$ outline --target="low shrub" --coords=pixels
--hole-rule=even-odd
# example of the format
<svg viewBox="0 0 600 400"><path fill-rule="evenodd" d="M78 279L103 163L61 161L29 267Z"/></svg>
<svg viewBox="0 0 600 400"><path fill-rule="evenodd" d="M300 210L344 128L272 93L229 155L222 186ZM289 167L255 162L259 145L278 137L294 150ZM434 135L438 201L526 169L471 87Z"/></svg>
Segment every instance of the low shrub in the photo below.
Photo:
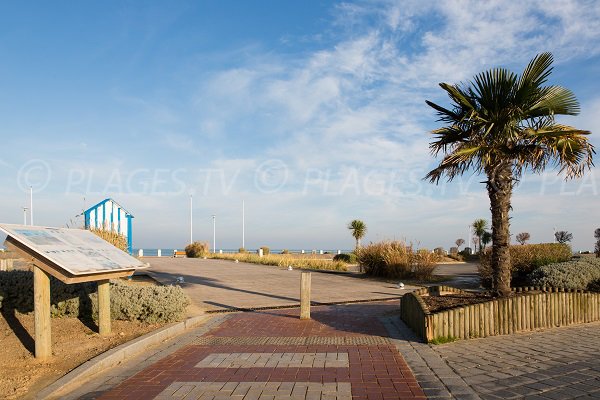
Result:
<svg viewBox="0 0 600 400"><path fill-rule="evenodd" d="M537 268L550 264L568 261L572 258L572 251L569 245L557 243L546 243L540 244L513 245L509 247L511 262L511 272L514 285L526 284L527 275ZM478 268L482 285L486 287L491 287L492 280L491 257L491 249L488 249L480 255L480 263Z"/></svg>
<svg viewBox="0 0 600 400"><path fill-rule="evenodd" d="M194 242L185 247L186 256L190 258L199 258L207 256L209 252L209 247L208 243L204 242Z"/></svg>
<svg viewBox="0 0 600 400"><path fill-rule="evenodd" d="M283 249L281 253L282 254L290 254L289 250L287 249Z"/></svg>
<svg viewBox="0 0 600 400"><path fill-rule="evenodd" d="M110 287L111 303L111 315L112 319L129 320L136 320L149 323L162 322L172 322L182 318L190 301L179 286L133 286L121 281L111 281ZM75 284L66 284L51 276L50 280L51 288L51 317L68 317L97 318L97 286L95 282L91 282ZM15 309L22 313L27 313L33 311L33 273L29 271L16 270L8 272L0 272L0 291L3 295L2 307Z"/></svg>
<svg viewBox="0 0 600 400"><path fill-rule="evenodd" d="M440 247L436 247L433 252L439 256L443 256L446 255L446 252L444 248Z"/></svg>
<svg viewBox="0 0 600 400"><path fill-rule="evenodd" d="M190 300L179 286L151 286L129 285L120 281L111 281L110 293L111 295L111 317L114 319L132 321L136 320L148 323L157 323L177 321L182 319L185 315L186 307L190 304ZM97 315L97 293L91 294L93 307L93 315Z"/></svg>
<svg viewBox="0 0 600 400"><path fill-rule="evenodd" d="M417 251L413 249L412 245L399 241L383 241L358 248L356 252L358 262L364 272L369 275L391 278L411 278L426 279L430 278L436 267L436 263L439 259L439 256L425 249Z"/></svg>
<svg viewBox="0 0 600 400"><path fill-rule="evenodd" d="M545 286L568 289L588 289L593 290L598 282L600 282L600 260L583 258L577 261L571 261L546 265L538 268L531 273L528 278L530 284L536 286Z"/></svg>
<svg viewBox="0 0 600 400"><path fill-rule="evenodd" d="M238 249L238 253L243 254L247 252L247 250L243 247L241 247Z"/></svg>
<svg viewBox="0 0 600 400"><path fill-rule="evenodd" d="M447 258L448 257L454 260L459 261L464 261L465 259L463 255L457 253L455 254L450 253L452 254L448 254Z"/></svg>
<svg viewBox="0 0 600 400"><path fill-rule="evenodd" d="M350 264L356 264L357 262L357 257L355 253L342 253L340 254L336 254L333 258L334 261L339 261L344 262Z"/></svg>
<svg viewBox="0 0 600 400"><path fill-rule="evenodd" d="M451 247L449 253L449 255L457 255L458 253L458 247Z"/></svg>
<svg viewBox="0 0 600 400"><path fill-rule="evenodd" d="M263 255L269 255L270 253L270 248L266 246L263 246L259 248L263 251Z"/></svg>

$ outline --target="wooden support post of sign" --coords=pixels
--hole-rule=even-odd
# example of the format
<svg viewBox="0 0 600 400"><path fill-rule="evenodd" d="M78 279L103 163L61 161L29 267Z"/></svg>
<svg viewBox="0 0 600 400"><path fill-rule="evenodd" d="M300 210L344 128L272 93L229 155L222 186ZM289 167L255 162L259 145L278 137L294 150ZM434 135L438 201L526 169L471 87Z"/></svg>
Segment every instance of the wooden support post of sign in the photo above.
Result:
<svg viewBox="0 0 600 400"><path fill-rule="evenodd" d="M301 279L300 298L301 302L300 319L304 320L306 319L310 319L310 305L311 283L311 272L301 272Z"/></svg>
<svg viewBox="0 0 600 400"><path fill-rule="evenodd" d="M100 335L108 335L111 333L110 298L110 285L109 280L101 280L97 282L98 290L98 301L99 317L98 315L99 331Z"/></svg>
<svg viewBox="0 0 600 400"><path fill-rule="evenodd" d="M51 344L51 329L50 306L50 275L40 268L34 265L33 269L34 275L34 289L35 337L35 357L39 359L47 359L52 355Z"/></svg>

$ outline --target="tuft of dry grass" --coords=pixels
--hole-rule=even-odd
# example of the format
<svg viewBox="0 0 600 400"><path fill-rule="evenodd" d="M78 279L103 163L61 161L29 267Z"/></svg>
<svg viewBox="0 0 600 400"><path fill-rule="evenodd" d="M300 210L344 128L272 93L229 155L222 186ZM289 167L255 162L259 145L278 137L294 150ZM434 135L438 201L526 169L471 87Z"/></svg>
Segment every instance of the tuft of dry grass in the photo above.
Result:
<svg viewBox="0 0 600 400"><path fill-rule="evenodd" d="M405 278L428 279L432 276L440 257L436 254L425 249L415 250L412 244L408 244L402 241L382 241L361 247L356 251L359 264L364 271L369 275L391 278Z"/></svg>
<svg viewBox="0 0 600 400"><path fill-rule="evenodd" d="M340 261L334 261L325 259L313 258L294 258L294 254L271 254L260 257L256 254L248 253L239 253L235 254L210 254L208 258L230 260L237 260L242 262L283 267L291 266L295 268L343 271L347 270L346 264Z"/></svg>
<svg viewBox="0 0 600 400"><path fill-rule="evenodd" d="M90 231L106 241L110 243L116 247L128 253L128 245L127 238L123 235L109 230L103 229L90 229Z"/></svg>

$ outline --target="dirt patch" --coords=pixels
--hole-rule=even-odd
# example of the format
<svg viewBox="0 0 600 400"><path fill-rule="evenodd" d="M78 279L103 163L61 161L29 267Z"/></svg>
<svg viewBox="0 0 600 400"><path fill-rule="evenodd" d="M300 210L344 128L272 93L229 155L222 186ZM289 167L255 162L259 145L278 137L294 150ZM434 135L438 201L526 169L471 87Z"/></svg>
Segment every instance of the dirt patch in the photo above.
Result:
<svg viewBox="0 0 600 400"><path fill-rule="evenodd" d="M33 355L34 347L34 315L16 313L12 316L5 311L0 317L0 346L2 353L0 360L0 399L33 398L37 392L86 361L107 350L158 328L163 325L123 321L112 321L112 335L103 337L96 333L97 329L92 323L85 323L75 318L52 318L52 343L53 357L47 361L36 360Z"/></svg>
<svg viewBox="0 0 600 400"><path fill-rule="evenodd" d="M492 295L486 292L479 293L457 293L447 294L440 296L421 296L431 313L447 310L467 305L482 303L495 299Z"/></svg>

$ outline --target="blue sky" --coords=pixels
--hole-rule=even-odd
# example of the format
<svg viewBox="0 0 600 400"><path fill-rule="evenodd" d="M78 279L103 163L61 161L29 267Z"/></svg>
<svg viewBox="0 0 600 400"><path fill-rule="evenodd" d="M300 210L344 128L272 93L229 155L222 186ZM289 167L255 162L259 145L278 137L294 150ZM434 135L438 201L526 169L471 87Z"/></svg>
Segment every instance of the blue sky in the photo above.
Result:
<svg viewBox="0 0 600 400"><path fill-rule="evenodd" d="M77 225L82 208L111 196L134 213L134 245L140 247L183 247L188 239L189 194L194 194L194 239L212 241L212 214L217 214L217 247L234 248L241 246L241 202L246 201L246 247L268 245L274 248L352 248L353 240L344 226L352 219L361 218L369 228L366 241L403 238L425 247L450 246L459 237L467 239L467 225L476 218L489 218L489 203L480 177L468 175L451 184L432 185L420 179L436 164L428 152L429 131L437 127L436 116L425 104L426 99L448 105L437 83L465 81L483 69L503 65L519 72L536 53L552 50L556 60L551 82L571 88L581 101L582 114L563 121L593 132L589 140L600 146L600 25L600 3L593 1L465 1L416 1L300 2L264 1L184 2L103 2L3 3L0 7L0 162L0 222L20 223L28 185L35 187L34 223L51 226ZM565 183L552 169L539 176L526 175L514 194L511 233L530 232L534 243L551 241L554 228L573 232L575 250L592 248L594 229L600 227L598 205L600 174L595 167L584 179Z"/></svg>

